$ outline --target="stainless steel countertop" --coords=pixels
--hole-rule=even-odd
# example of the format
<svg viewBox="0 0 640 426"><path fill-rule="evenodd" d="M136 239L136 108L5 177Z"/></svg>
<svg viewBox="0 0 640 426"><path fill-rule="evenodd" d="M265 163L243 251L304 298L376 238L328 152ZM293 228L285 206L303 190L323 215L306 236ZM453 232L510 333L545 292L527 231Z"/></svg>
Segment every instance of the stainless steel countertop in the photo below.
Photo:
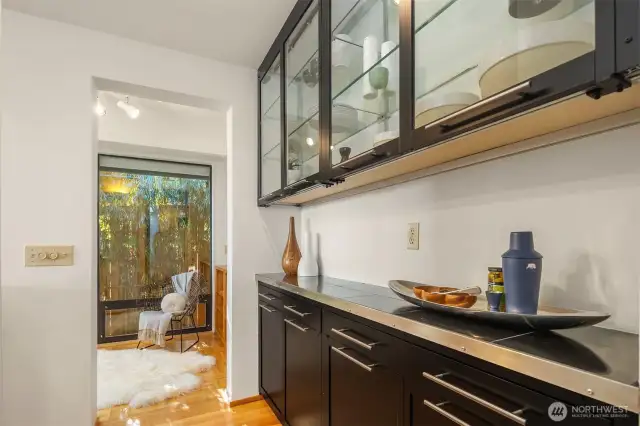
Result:
<svg viewBox="0 0 640 426"><path fill-rule="evenodd" d="M520 332L426 311L401 299L386 287L326 277L287 277L281 274L257 274L255 280L274 287L399 330L412 335L571 391L617 406L622 406L635 413L640 413L640 392L637 385L639 360L638 355L639 348L637 335L595 327L586 327L549 333L526 331Z"/></svg>

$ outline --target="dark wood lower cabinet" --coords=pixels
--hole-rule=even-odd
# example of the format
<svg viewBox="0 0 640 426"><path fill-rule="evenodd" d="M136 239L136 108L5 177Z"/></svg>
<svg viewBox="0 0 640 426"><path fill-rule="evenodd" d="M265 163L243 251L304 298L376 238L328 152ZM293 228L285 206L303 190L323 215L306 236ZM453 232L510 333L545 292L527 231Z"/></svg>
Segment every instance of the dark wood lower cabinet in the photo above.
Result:
<svg viewBox="0 0 640 426"><path fill-rule="evenodd" d="M288 318L285 321L286 332L286 419L290 426L321 426L321 353L321 336L319 331L299 321Z"/></svg>
<svg viewBox="0 0 640 426"><path fill-rule="evenodd" d="M388 366L377 362L355 350L337 345L328 338L323 355L329 357L326 364L328 379L329 405L328 422L326 426L389 426L400 425L401 377Z"/></svg>
<svg viewBox="0 0 640 426"><path fill-rule="evenodd" d="M259 316L260 354L260 385L278 411L281 416L284 416L285 410L285 335L284 320L282 312L274 307L261 303L259 306L260 312Z"/></svg>
<svg viewBox="0 0 640 426"><path fill-rule="evenodd" d="M568 406L598 404L563 389L528 385L508 370L496 373L460 359L412 344L380 326L360 321L356 316L339 313L290 294L282 294L260 284L259 328L260 380L261 391L283 424L293 426L483 426L551 425L547 410L552 403L559 401ZM627 418L607 419L564 419L563 425L623 426L638 425L638 416L631 414Z"/></svg>

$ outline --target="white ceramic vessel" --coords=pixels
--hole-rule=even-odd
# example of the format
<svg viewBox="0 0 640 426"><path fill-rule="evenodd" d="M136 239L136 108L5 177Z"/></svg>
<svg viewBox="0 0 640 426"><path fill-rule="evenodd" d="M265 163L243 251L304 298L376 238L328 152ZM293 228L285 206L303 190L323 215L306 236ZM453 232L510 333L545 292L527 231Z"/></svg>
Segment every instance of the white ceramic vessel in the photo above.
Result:
<svg viewBox="0 0 640 426"><path fill-rule="evenodd" d="M332 133L348 133L356 130L359 126L358 111L349 105L338 103L334 103L332 110L332 124L331 122ZM309 116L313 116L309 123L311 128L317 130L319 129L319 116L317 113L319 107L315 106L309 110Z"/></svg>
<svg viewBox="0 0 640 426"><path fill-rule="evenodd" d="M564 18L579 9L585 6L594 0L562 0L544 12L534 16L518 18L529 23L536 23L559 20ZM512 16L518 13L516 9L524 7L524 3L517 1L509 4L509 12Z"/></svg>
<svg viewBox="0 0 640 426"><path fill-rule="evenodd" d="M370 35L365 37L363 43L363 72L368 71L378 61L380 54L380 47L377 37ZM377 89L374 89L369 80L368 76L362 77L363 98L367 99L374 99L377 97L378 93Z"/></svg>
<svg viewBox="0 0 640 426"><path fill-rule="evenodd" d="M595 29L592 24L572 18L542 23L522 28L516 33L503 40L498 46L483 56L478 68L482 97L486 98L587 53L594 49Z"/></svg>
<svg viewBox="0 0 640 426"><path fill-rule="evenodd" d="M298 270L297 275L300 277L307 277L318 276L319 271L316 253L313 249L312 238L308 224L303 237L303 244L302 257L298 266Z"/></svg>
<svg viewBox="0 0 640 426"><path fill-rule="evenodd" d="M399 137L399 131L397 130L391 130L389 131L381 132L375 135L373 145L373 147L380 145L397 138Z"/></svg>

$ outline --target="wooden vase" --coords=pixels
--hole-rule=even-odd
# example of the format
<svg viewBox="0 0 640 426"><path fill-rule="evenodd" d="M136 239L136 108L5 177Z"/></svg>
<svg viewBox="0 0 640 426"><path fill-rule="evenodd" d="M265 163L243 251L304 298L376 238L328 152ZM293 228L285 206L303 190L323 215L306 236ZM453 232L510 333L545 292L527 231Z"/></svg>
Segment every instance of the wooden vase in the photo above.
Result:
<svg viewBox="0 0 640 426"><path fill-rule="evenodd" d="M289 230L289 235L282 259L282 268L287 276L293 276L297 275L298 264L299 264L301 257L301 253L296 238L294 217L290 217Z"/></svg>

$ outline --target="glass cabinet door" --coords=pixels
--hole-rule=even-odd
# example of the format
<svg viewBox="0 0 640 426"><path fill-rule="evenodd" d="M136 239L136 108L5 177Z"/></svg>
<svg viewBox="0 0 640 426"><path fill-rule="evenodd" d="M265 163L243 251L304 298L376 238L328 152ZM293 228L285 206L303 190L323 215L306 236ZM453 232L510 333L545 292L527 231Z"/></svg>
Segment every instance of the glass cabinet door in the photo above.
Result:
<svg viewBox="0 0 640 426"><path fill-rule="evenodd" d="M483 100L494 99L540 75L595 50L595 31L596 0L413 0L415 66L414 70L415 128L424 127ZM590 65L592 73L593 60Z"/></svg>
<svg viewBox="0 0 640 426"><path fill-rule="evenodd" d="M286 106L286 184L290 185L319 172L320 163L319 158L320 147L319 132L319 92L320 74L319 51L319 0L315 0L309 7L288 38L285 44L285 62L286 72L285 76Z"/></svg>
<svg viewBox="0 0 640 426"><path fill-rule="evenodd" d="M266 196L282 188L282 157L281 94L281 64L280 55L278 55L260 82L260 118L261 180L260 197Z"/></svg>
<svg viewBox="0 0 640 426"><path fill-rule="evenodd" d="M399 137L399 0L331 0L331 93L332 105L331 138L331 164L335 167L374 148Z"/></svg>

